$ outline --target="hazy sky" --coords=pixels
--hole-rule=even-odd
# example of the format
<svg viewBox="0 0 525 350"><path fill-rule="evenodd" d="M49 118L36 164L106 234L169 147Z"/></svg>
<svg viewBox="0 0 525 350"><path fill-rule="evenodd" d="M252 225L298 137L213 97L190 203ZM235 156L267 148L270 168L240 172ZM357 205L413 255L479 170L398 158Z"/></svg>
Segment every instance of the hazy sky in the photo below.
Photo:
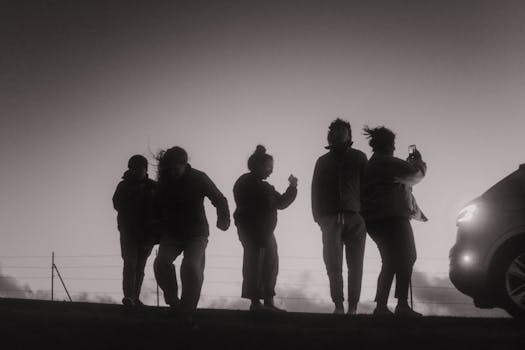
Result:
<svg viewBox="0 0 525 350"><path fill-rule="evenodd" d="M385 125L397 133L397 155L404 158L409 144L416 143L429 167L427 179L415 187L415 196L431 221L414 225L419 258L416 267L424 278L450 286L446 279L448 251L455 241L455 216L464 204L524 162L525 131L525 4L521 1L183 1L150 2L124 1L14 1L0 13L0 158L2 162L0 214L0 251L2 271L37 289L48 289L47 271L9 268L16 265L46 266L48 260L17 260L6 256L48 256L53 249L58 255L113 255L111 264L120 264L116 215L110 199L131 154L148 154L177 144L187 149L192 166L207 172L228 198L233 212L232 184L246 170L245 161L258 143L263 143L275 159L275 171L269 181L282 191L291 172L299 178L299 197L290 208L280 213L276 235L282 260L278 286L294 278L309 284L320 302L329 298L322 260L320 231L311 218L309 189L314 163L324 151L328 123L339 116L352 122L355 147L372 155L361 130L364 125ZM240 280L240 247L234 225L225 233L212 228L205 279L226 284ZM379 265L376 246L368 239L364 299L372 299ZM109 269L105 274L116 278L110 292L119 292L119 268ZM217 294L233 297L240 294L240 285L229 286L229 290ZM216 212L208 204L208 218L213 227ZM205 284L203 294L216 292L220 287ZM89 287L107 292L109 287L94 282ZM230 268L224 276L213 266ZM64 274L78 277L81 269ZM81 262L102 265L103 260ZM72 289L88 290L85 284ZM149 176L156 176L152 165Z"/></svg>

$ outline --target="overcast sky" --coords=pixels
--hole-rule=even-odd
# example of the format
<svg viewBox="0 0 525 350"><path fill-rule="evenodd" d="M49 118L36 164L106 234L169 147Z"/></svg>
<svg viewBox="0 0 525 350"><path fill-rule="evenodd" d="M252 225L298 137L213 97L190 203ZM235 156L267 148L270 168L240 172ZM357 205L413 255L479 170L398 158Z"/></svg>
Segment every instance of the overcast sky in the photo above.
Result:
<svg viewBox="0 0 525 350"><path fill-rule="evenodd" d="M191 165L206 172L226 195L233 211L232 183L246 170L246 160L259 142L275 157L275 171L268 181L284 192L290 172L299 177L299 195L293 206L280 213L276 234L282 259L279 282L285 294L287 281L294 279L312 288L307 296L328 301L327 282L322 263L320 230L312 220L310 208L310 183L315 161L325 150L327 125L338 116L352 123L355 147L372 155L362 132L363 125L385 125L397 133L397 156L406 158L408 145L416 143L429 167L427 178L415 187L415 196L431 221L414 225L419 259L415 266L427 280L449 286L446 279L448 251L455 241L455 216L464 204L525 162L525 117L525 4L520 1L183 1L150 2L124 1L13 1L0 13L0 158L2 162L0 213L0 256L48 256L53 249L59 255L115 255L111 264L120 264L116 215L110 199L132 153L147 155L177 144L188 150ZM225 284L240 280L240 247L234 225L226 232L211 229L206 278ZM38 290L48 288L47 271L28 271L7 266L48 264L48 260L0 259L3 272ZM377 248L369 238L366 251L364 300L372 300L379 265ZM233 297L240 295L240 285L221 288L206 283L204 293ZM89 287L106 291L111 288L93 281ZM208 218L213 227L216 216L208 204ZM119 268L103 273L118 279ZM118 280L111 287L118 301ZM229 267L229 272L215 270L213 266ZM73 277L82 274L80 269L66 274ZM82 262L104 265L100 259ZM152 165L149 176L157 175Z"/></svg>

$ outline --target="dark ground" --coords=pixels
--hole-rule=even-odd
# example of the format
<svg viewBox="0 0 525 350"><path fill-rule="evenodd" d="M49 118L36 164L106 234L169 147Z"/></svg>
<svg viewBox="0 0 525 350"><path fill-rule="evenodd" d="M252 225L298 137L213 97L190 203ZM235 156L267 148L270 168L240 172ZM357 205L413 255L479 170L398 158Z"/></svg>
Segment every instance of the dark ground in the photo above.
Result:
<svg viewBox="0 0 525 350"><path fill-rule="evenodd" d="M196 328L181 327L176 317L165 308L145 307L139 310L131 310L118 305L9 299L0 299L0 349L154 349L160 347L170 349L324 349L330 348L350 349L525 349L525 323L511 319L499 319L436 317L425 317L421 319L378 319L369 315L347 316L336 316L328 314L289 313L281 314L252 314L246 311L200 309L195 316Z"/></svg>

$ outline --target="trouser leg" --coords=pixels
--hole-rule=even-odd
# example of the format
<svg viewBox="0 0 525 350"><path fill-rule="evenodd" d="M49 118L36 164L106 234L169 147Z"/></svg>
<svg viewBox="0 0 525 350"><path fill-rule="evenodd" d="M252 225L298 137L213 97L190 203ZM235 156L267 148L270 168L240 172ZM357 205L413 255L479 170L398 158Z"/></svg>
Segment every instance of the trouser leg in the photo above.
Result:
<svg viewBox="0 0 525 350"><path fill-rule="evenodd" d="M243 246L243 265L242 272L243 276L242 289L242 297L253 300L262 298L262 293L261 278L260 274L262 262L262 248L249 240L244 238L242 242Z"/></svg>
<svg viewBox="0 0 525 350"><path fill-rule="evenodd" d="M159 252L154 262L154 271L157 282L163 292L165 301L169 305L175 305L178 299L178 288L175 267L172 263L183 250L183 245L182 243L168 237L163 237L160 242L159 247Z"/></svg>
<svg viewBox="0 0 525 350"><path fill-rule="evenodd" d="M121 255L123 260L122 284L123 292L124 297L133 299L135 295L136 281L137 260L138 252L138 244L134 238L125 233L121 233L120 238L121 251Z"/></svg>
<svg viewBox="0 0 525 350"><path fill-rule="evenodd" d="M279 266L277 243L273 233L271 237L265 246L263 250L262 278L262 297L265 299L272 299L275 295L275 288L278 274Z"/></svg>
<svg viewBox="0 0 525 350"><path fill-rule="evenodd" d="M329 280L331 298L334 303L342 303L344 299L343 288L342 268L343 250L343 246L341 234L342 226L337 221L337 216L330 216L322 219L321 222L323 249L323 258Z"/></svg>
<svg viewBox="0 0 525 350"><path fill-rule="evenodd" d="M382 262L381 270L378 277L376 295L375 300L378 306L386 306L387 304L389 295L395 272L394 262L392 257L393 247L391 243L391 232L388 231L388 225L384 225L376 222L377 223L371 223L367 225L368 232L376 244L380 253Z"/></svg>
<svg viewBox="0 0 525 350"><path fill-rule="evenodd" d="M345 229L343 233L346 251L346 260L348 272L348 302L350 306L354 307L358 304L360 297L362 284L363 264L366 236L366 230L364 221L360 215L356 213L345 214L347 224L345 224Z"/></svg>
<svg viewBox="0 0 525 350"><path fill-rule="evenodd" d="M135 289L135 298L139 300L142 285L143 283L145 273L144 272L147 261L150 255L154 245L148 244L141 244L138 250L137 263L135 282L136 280Z"/></svg>
<svg viewBox="0 0 525 350"><path fill-rule="evenodd" d="M397 231L398 243L397 251L399 252L396 257L396 286L395 297L402 303L408 299L408 291L414 264L417 257L413 232L412 228L408 220L401 220L397 223L398 227Z"/></svg>
<svg viewBox="0 0 525 350"><path fill-rule="evenodd" d="M208 241L206 237L194 237L185 245L183 260L181 266L181 279L182 287L181 304L184 309L188 311L192 311L196 309L199 301L204 277L205 257L205 250Z"/></svg>

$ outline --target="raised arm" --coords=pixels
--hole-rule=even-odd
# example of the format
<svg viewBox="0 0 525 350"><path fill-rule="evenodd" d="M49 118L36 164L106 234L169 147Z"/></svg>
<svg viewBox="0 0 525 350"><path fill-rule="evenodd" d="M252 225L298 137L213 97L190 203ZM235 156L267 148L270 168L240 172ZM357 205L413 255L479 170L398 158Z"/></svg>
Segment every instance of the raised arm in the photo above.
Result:
<svg viewBox="0 0 525 350"><path fill-rule="evenodd" d="M279 194L278 192L274 190L275 193L276 203L277 208L282 210L283 209L287 208L296 199L297 193L297 187L290 184L287 189L283 194Z"/></svg>
<svg viewBox="0 0 525 350"><path fill-rule="evenodd" d="M396 181L403 184L412 186L420 182L424 177L426 173L427 169L426 163L419 157L414 158L410 158L406 161L396 158L393 159L391 165L391 169L394 175Z"/></svg>

